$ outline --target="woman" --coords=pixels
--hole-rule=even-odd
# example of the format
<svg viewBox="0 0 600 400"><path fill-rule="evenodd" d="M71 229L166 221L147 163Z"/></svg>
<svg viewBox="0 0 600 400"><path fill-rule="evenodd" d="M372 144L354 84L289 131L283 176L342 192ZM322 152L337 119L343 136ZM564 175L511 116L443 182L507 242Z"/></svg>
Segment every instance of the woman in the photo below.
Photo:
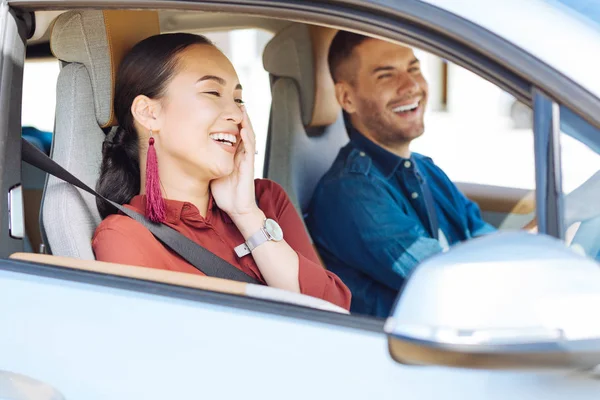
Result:
<svg viewBox="0 0 600 400"><path fill-rule="evenodd" d="M249 275L270 286L321 298L348 309L350 304L350 292L337 276L323 269L306 233L301 220L282 188L269 180L254 180L255 137L242 100L242 89L233 66L219 50L202 36L178 33L153 36L137 44L123 60L117 76L113 108L121 127L108 135L103 147L103 159L97 192L144 215L151 220L164 223L216 254ZM159 243L147 229L127 216L118 213L109 205L99 201L98 208L104 219L95 232L92 244L97 260L200 274L202 273ZM247 255L237 256L234 249L256 235L265 227L266 217L278 223L284 234L284 240L262 242Z"/></svg>

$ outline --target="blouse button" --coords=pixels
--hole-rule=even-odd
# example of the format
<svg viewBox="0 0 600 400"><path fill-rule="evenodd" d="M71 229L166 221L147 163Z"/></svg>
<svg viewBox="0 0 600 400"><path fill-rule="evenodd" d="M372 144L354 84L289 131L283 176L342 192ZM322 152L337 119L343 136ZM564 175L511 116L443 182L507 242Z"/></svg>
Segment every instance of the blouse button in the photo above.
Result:
<svg viewBox="0 0 600 400"><path fill-rule="evenodd" d="M414 191L411 195L411 196L413 199L417 199L419 196L419 194L415 192Z"/></svg>

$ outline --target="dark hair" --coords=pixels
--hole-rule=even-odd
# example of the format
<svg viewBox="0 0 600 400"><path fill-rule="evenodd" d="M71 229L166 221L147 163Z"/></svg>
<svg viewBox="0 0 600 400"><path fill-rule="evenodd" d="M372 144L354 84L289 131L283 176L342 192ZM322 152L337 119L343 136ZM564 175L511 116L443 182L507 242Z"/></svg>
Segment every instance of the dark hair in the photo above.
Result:
<svg viewBox="0 0 600 400"><path fill-rule="evenodd" d="M134 99L141 94L153 99L162 97L169 82L175 74L177 65L177 56L188 47L194 45L213 45L205 36L183 33L175 33L152 36L136 44L124 58L118 70L115 86L113 103L115 116L120 125L108 134L102 146L102 161L100 175L96 188L98 193L119 204L127 204L140 190L139 145L131 108ZM116 212L115 208L97 198L97 206L102 219Z"/></svg>
<svg viewBox="0 0 600 400"><path fill-rule="evenodd" d="M330 46L328 56L328 62L330 73L334 82L338 82L340 78L340 66L349 59L352 55L354 48L361 44L365 40L370 38L363 35L345 31L339 31L334 37Z"/></svg>

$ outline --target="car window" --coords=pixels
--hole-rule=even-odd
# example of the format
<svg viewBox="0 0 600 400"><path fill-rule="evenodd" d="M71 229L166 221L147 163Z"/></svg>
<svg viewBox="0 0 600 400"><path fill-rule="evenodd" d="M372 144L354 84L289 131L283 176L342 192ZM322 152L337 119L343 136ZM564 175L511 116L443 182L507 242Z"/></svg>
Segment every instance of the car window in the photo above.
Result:
<svg viewBox="0 0 600 400"><path fill-rule="evenodd" d="M262 64L262 53L267 42L272 38L273 34L267 31L256 29L240 29L237 30L202 33L215 43L233 63L244 89L243 97L257 137L257 147L258 153L255 167L256 177L262 177L271 99L269 77ZM22 125L46 132L53 132L56 98L56 87L59 71L59 61L53 58L25 62L23 93Z"/></svg>
<svg viewBox="0 0 600 400"><path fill-rule="evenodd" d="M271 102L271 95L269 77L263 66L262 55L264 48L273 35L269 32L257 29L242 29L229 31L202 33L217 45L231 61L243 86L243 99L247 108L256 136L258 153L255 159L255 178L263 177L264 160Z"/></svg>
<svg viewBox="0 0 600 400"><path fill-rule="evenodd" d="M257 29L241 29L227 31L203 33L219 47L233 63L244 89L244 99L257 136L256 177L262 177L271 98L269 77L262 65L262 55L265 45L272 38L272 33ZM22 109L22 136L48 155L50 152L55 117L57 81L60 70L59 62L55 57L27 59L24 66ZM25 188L24 199L26 206L25 224L26 228L25 249L30 252L41 251L42 241L38 222L42 191L45 183L46 174L23 162L22 171L22 180Z"/></svg>
<svg viewBox="0 0 600 400"><path fill-rule="evenodd" d="M600 156L596 147L590 142L585 139L591 135L600 136L600 131L564 107L561 107L561 132L560 137L562 182L564 205L564 225L566 242L574 249L593 259L600 260L600 208L598 200L600 196Z"/></svg>
<svg viewBox="0 0 600 400"><path fill-rule="evenodd" d="M43 59L27 60L24 65L22 108L21 122L22 126L22 137L47 154L50 153L55 116L56 92L56 87L59 71L59 62L54 58L41 58ZM46 180L46 174L40 170L22 162L21 175L23 187L24 216L25 228L24 249L29 252L34 252L42 251L42 238L39 225L39 211L41 204L42 193Z"/></svg>
<svg viewBox="0 0 600 400"><path fill-rule="evenodd" d="M431 157L446 173L454 182L460 182L531 190L535 189L535 169L533 147L532 114L530 108L517 101L513 96L477 75L457 65L421 51L418 55L422 62L423 70L429 83L429 104L425 119L425 134L413 142L413 150Z"/></svg>
<svg viewBox="0 0 600 400"><path fill-rule="evenodd" d="M51 58L38 60L26 61L24 67L23 87L22 110L22 125L25 127L32 127L45 132L53 132L56 98L56 87L59 71L59 64L57 59Z"/></svg>

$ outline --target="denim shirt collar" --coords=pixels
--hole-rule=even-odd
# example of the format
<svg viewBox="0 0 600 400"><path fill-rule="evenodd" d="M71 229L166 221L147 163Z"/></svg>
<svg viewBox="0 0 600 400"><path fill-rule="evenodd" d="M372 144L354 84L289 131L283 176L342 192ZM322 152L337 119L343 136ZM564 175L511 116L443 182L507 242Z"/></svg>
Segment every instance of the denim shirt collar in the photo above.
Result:
<svg viewBox="0 0 600 400"><path fill-rule="evenodd" d="M350 123L349 119L346 119L346 127L349 133L350 140L353 145L360 150L364 151L368 155L379 170L383 173L385 177L389 179L403 162L407 160L390 152L369 139L361 133Z"/></svg>

